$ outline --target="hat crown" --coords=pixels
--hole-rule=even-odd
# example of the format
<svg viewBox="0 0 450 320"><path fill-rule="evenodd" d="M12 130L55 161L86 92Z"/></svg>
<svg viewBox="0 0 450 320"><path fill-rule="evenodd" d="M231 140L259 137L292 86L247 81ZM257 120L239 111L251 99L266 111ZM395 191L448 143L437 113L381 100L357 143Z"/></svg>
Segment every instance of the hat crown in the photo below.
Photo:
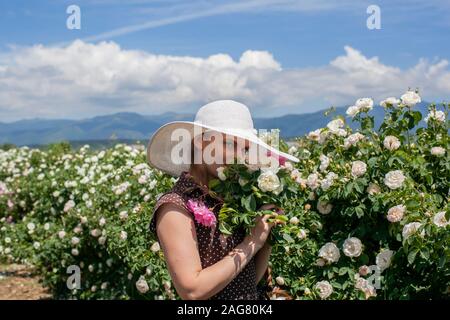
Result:
<svg viewBox="0 0 450 320"><path fill-rule="evenodd" d="M250 130L254 130L254 124L249 110L247 106L233 100L217 100L202 106L197 113L194 122L199 123L203 125L220 128Z"/></svg>

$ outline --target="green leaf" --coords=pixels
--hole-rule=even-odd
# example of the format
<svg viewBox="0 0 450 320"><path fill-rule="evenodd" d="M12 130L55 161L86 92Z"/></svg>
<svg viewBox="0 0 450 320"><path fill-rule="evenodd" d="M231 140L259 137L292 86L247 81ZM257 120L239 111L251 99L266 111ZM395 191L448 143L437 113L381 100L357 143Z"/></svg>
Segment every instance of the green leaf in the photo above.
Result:
<svg viewBox="0 0 450 320"><path fill-rule="evenodd" d="M428 248L424 248L420 251L420 255L423 259L428 260L430 257L430 253Z"/></svg>
<svg viewBox="0 0 450 320"><path fill-rule="evenodd" d="M406 207L409 209L414 209L419 207L420 205L421 204L414 200L409 200L407 201L406 202Z"/></svg>
<svg viewBox="0 0 450 320"><path fill-rule="evenodd" d="M360 258L361 264L366 265L369 263L369 256L366 254L362 254Z"/></svg>
<svg viewBox="0 0 450 320"><path fill-rule="evenodd" d="M377 164L378 158L379 157L371 157L367 162L370 168L372 168Z"/></svg>
<svg viewBox="0 0 450 320"><path fill-rule="evenodd" d="M339 270L339 275L341 276L347 273L347 269L349 269L345 267L341 267Z"/></svg>
<svg viewBox="0 0 450 320"><path fill-rule="evenodd" d="M232 235L232 232L227 229L224 223L220 223L219 226L219 230L224 234L228 235Z"/></svg>
<svg viewBox="0 0 450 320"><path fill-rule="evenodd" d="M283 233L283 239L287 240L286 241L291 243L295 241L294 240L289 234L285 233Z"/></svg>
<svg viewBox="0 0 450 320"><path fill-rule="evenodd" d="M364 216L364 210L359 206L355 208L355 211L358 218L360 218Z"/></svg>
<svg viewBox="0 0 450 320"><path fill-rule="evenodd" d="M220 180L218 179L213 179L209 181L208 185L210 189L213 189L220 184Z"/></svg>
<svg viewBox="0 0 450 320"><path fill-rule="evenodd" d="M444 255L439 259L438 266L439 268L443 268L446 262L446 256Z"/></svg>
<svg viewBox="0 0 450 320"><path fill-rule="evenodd" d="M418 252L418 250L416 249L414 250L410 252L409 251L408 258L407 256L408 262L409 264L413 264L413 263L415 260L416 256Z"/></svg>
<svg viewBox="0 0 450 320"><path fill-rule="evenodd" d="M256 210L256 202L255 198L252 193L251 195L247 196L248 197L241 198L241 203L242 205L247 211L252 212Z"/></svg>

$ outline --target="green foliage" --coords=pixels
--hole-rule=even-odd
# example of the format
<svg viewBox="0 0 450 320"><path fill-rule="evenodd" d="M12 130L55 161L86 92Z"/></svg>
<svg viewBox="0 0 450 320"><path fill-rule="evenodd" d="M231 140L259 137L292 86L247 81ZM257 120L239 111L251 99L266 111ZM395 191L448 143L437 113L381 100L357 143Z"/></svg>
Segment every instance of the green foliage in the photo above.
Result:
<svg viewBox="0 0 450 320"><path fill-rule="evenodd" d="M226 169L227 181L212 180L209 188L223 195L226 204L219 213L220 231L230 233L238 226L253 227L256 215L266 213L258 210L263 203L274 203L283 208L285 214L278 217L283 223L275 227L271 237L272 251L270 262L275 283L296 299L426 299L448 297L450 284L450 208L448 204L450 179L448 105L430 106L426 124L414 107L388 105L383 122L379 128L374 128L374 121L362 111L352 119L361 125L357 134L350 129L343 118L322 129L296 139L294 149L280 140L280 148L297 156L301 162L283 168L276 173L283 188L282 192L263 191L258 183L260 171L249 171L245 165L231 166ZM175 180L147 166L144 147L119 144L104 151L91 151L87 146L75 151L66 143L60 143L43 150L4 146L0 152L0 261L34 264L43 276L44 284L50 287L57 298L97 299L174 299L178 297L172 285L163 254L155 237L148 230L154 203L158 196L172 187ZM67 266L81 267L81 289L68 289L67 284ZM379 267L379 286L374 291L373 272ZM429 115L441 110L446 119Z"/></svg>

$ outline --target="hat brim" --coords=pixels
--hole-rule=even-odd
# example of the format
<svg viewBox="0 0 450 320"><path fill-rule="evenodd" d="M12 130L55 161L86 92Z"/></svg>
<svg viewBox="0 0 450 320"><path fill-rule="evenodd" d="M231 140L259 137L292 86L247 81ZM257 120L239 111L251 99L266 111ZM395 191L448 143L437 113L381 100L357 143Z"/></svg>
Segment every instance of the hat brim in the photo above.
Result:
<svg viewBox="0 0 450 320"><path fill-rule="evenodd" d="M171 137L175 129L184 129L190 132L190 137L194 137L194 134L207 130L211 130L244 139L249 140L249 142L254 143L271 152L272 155L276 155L292 162L299 162L299 159L292 155L283 152L267 144L255 134L243 130L218 128L200 124L195 122L183 121L173 121L161 126L152 136L149 141L147 148L147 160L150 165L173 176L177 177L180 176L183 171L188 171L190 167L190 163L185 163L179 164L173 163L171 155L174 147L181 144L185 143L185 147L190 148L191 141L173 141Z"/></svg>

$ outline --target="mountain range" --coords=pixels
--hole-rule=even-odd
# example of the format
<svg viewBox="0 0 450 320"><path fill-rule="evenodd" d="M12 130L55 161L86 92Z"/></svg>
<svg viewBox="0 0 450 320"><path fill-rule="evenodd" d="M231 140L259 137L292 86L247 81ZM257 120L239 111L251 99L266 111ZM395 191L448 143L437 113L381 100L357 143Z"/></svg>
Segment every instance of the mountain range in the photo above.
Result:
<svg viewBox="0 0 450 320"><path fill-rule="evenodd" d="M0 144L9 143L20 146L25 145L43 145L60 141L116 140L138 140L145 141L162 125L171 121L191 121L195 118L193 114L183 114L170 112L157 115L144 115L128 112L122 112L109 115L98 116L80 120L54 119L43 119L39 118L23 120L7 123L0 122ZM333 115L345 115L346 107L338 107L328 117L324 115L324 110L311 113L297 114L291 114L270 118L253 118L256 129L268 129L276 128L280 129L282 138L289 138L303 135L311 131L325 126L331 120ZM384 108L375 106L369 113L375 117L375 126L378 127L384 117ZM420 111L425 116L428 103L421 103L413 108ZM355 129L356 124L348 118L347 123Z"/></svg>

